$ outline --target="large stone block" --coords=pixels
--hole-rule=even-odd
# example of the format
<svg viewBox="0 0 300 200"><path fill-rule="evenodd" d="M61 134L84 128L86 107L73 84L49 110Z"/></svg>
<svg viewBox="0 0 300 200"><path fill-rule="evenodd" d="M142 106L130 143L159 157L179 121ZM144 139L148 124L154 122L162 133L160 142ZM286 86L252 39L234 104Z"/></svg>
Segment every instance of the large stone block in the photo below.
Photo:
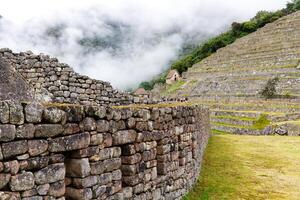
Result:
<svg viewBox="0 0 300 200"><path fill-rule="evenodd" d="M38 103L32 102L34 103L31 103L25 106L25 117L27 122L34 123L40 123L42 120L43 109L42 105L41 105Z"/></svg>
<svg viewBox="0 0 300 200"><path fill-rule="evenodd" d="M4 174L0 174L0 190L6 186L9 182L11 177L11 174L6 174L2 173Z"/></svg>
<svg viewBox="0 0 300 200"><path fill-rule="evenodd" d="M119 131L115 133L111 136L113 136L113 145L121 145L130 143L134 143L137 136L137 135L136 131L132 130L125 130L123 131Z"/></svg>
<svg viewBox="0 0 300 200"><path fill-rule="evenodd" d="M63 181L60 181L50 184L48 195L50 195L52 197L57 197L55 198L61 197L65 195L65 182Z"/></svg>
<svg viewBox="0 0 300 200"><path fill-rule="evenodd" d="M34 183L34 176L32 172L24 172L24 173L16 175L11 177L11 180L9 184L12 191L23 191L28 190L33 188L35 184Z"/></svg>
<svg viewBox="0 0 300 200"><path fill-rule="evenodd" d="M80 133L82 134L77 134L63 137L57 138L49 141L49 151L52 152L59 152L75 150L87 148L89 146L90 142L90 137L89 133Z"/></svg>
<svg viewBox="0 0 300 200"><path fill-rule="evenodd" d="M80 200L89 200L93 198L92 190L90 188L80 189L76 189L71 187L67 187L66 190L66 197L67 199Z"/></svg>
<svg viewBox="0 0 300 200"><path fill-rule="evenodd" d="M29 148L28 153L29 151L30 156L36 156L41 154L47 151L48 147L48 143L47 140L29 140L28 143Z"/></svg>
<svg viewBox="0 0 300 200"><path fill-rule="evenodd" d="M5 143L2 144L2 150L3 156L4 158L8 158L19 155L24 154L28 151L28 144L27 140L22 140L24 141L17 141Z"/></svg>
<svg viewBox="0 0 300 200"><path fill-rule="evenodd" d="M84 188L91 187L97 184L98 182L98 176L87 176L89 177L81 178L74 178L72 182L74 187L78 188L81 189L79 188Z"/></svg>
<svg viewBox="0 0 300 200"><path fill-rule="evenodd" d="M16 130L15 125L0 125L0 140L1 142L5 142L14 140L16 134Z"/></svg>
<svg viewBox="0 0 300 200"><path fill-rule="evenodd" d="M108 172L113 171L119 169L120 169L121 165L121 158L113 158L113 159L101 161L93 163L90 163L91 169L91 174L95 175L105 173L103 172Z"/></svg>
<svg viewBox="0 0 300 200"><path fill-rule="evenodd" d="M36 128L35 133L35 137L42 138L49 138L57 136L63 133L64 130L62 125L58 124L40 124L42 125L37 125Z"/></svg>
<svg viewBox="0 0 300 200"><path fill-rule="evenodd" d="M66 161L66 168L67 176L70 177L77 177L82 178L87 176L90 175L91 170L88 158L85 158L81 159L70 159Z"/></svg>
<svg viewBox="0 0 300 200"><path fill-rule="evenodd" d="M66 121L66 113L63 111L57 108L51 107L50 108L44 109L43 116L43 118L46 122L51 123L60 123L58 122L65 123Z"/></svg>
<svg viewBox="0 0 300 200"><path fill-rule="evenodd" d="M11 103L10 105L9 116L10 120L9 120L11 124L17 124L19 125L24 123L24 119L23 106L21 104L17 103Z"/></svg>
<svg viewBox="0 0 300 200"><path fill-rule="evenodd" d="M65 165L63 163L59 163L57 164L53 164L34 173L35 180L36 184L40 185L49 183L53 183L59 181L64 180L66 171L65 169Z"/></svg>
<svg viewBox="0 0 300 200"><path fill-rule="evenodd" d="M35 130L35 126L32 124L26 124L18 126L16 133L16 138L25 139L30 139L34 137Z"/></svg>
<svg viewBox="0 0 300 200"><path fill-rule="evenodd" d="M98 120L97 123L97 131L101 133L103 132L107 132L109 129L109 122L105 120Z"/></svg>
<svg viewBox="0 0 300 200"><path fill-rule="evenodd" d="M9 107L8 103L4 101L0 101L0 122L3 123L8 123L9 121Z"/></svg>
<svg viewBox="0 0 300 200"><path fill-rule="evenodd" d="M84 118L82 122L80 122L80 127L82 131L92 131L96 130L97 127L96 122L93 118L89 117L85 118Z"/></svg>

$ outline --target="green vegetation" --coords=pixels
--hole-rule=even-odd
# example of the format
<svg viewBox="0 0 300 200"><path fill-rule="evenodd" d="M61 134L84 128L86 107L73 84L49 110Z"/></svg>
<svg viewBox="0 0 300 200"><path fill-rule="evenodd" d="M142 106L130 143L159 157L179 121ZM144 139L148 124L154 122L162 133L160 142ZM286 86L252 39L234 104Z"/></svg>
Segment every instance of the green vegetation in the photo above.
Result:
<svg viewBox="0 0 300 200"><path fill-rule="evenodd" d="M275 12L261 11L256 14L256 16L249 21L241 23L234 22L232 25L230 30L214 38L210 39L210 40L194 49L192 53L177 61L172 64L171 67L173 69L177 69L181 73L185 71L196 63L200 62L202 60L218 50L219 49L228 45L232 43L237 39L247 35L253 32L269 23L273 22L278 19L289 14L298 10L300 10L300 0L294 0L287 4L286 8L279 10Z"/></svg>
<svg viewBox="0 0 300 200"><path fill-rule="evenodd" d="M274 98L278 96L276 90L276 86L279 81L279 79L280 78L276 77L272 79L269 79L267 83L260 93L259 93L263 98L268 99Z"/></svg>
<svg viewBox="0 0 300 200"><path fill-rule="evenodd" d="M163 92L165 93L161 94L164 96L173 94L178 90L179 90L181 86L185 84L185 81L181 81L183 80L179 81L178 81L170 85L167 85L166 91Z"/></svg>
<svg viewBox="0 0 300 200"><path fill-rule="evenodd" d="M256 121L256 118L246 117L235 116L223 115L217 115L219 116L214 116L211 118L226 119L232 119L246 121Z"/></svg>
<svg viewBox="0 0 300 200"><path fill-rule="evenodd" d="M248 136L226 135L215 135L210 138L208 146L205 153L200 177L194 188L182 199L187 200L231 200L235 199L254 200L263 200L267 199L272 200L284 200L299 199L300 193L300 170L299 166L300 162L300 137L262 136Z"/></svg>
<svg viewBox="0 0 300 200"><path fill-rule="evenodd" d="M212 122L212 124L220 126L230 127L242 129L260 130L262 130L267 126L271 124L271 122L267 119L267 115L262 114L258 119L254 120L253 119L253 118L240 117L236 116L227 116L226 118L230 119L238 119L248 121L253 121L253 125L252 126L248 126L236 124L231 124L220 122ZM225 117L223 118L224 119L225 119Z"/></svg>
<svg viewBox="0 0 300 200"><path fill-rule="evenodd" d="M255 121L255 123L253 125L254 128L260 130L264 129L266 126L270 125L271 121L270 123L270 120L268 120L267 115L263 114Z"/></svg>
<svg viewBox="0 0 300 200"><path fill-rule="evenodd" d="M278 19L294 12L300 10L300 0L293 0L287 4L286 8L273 12L263 11L259 11L254 18L248 21L241 23L236 22L232 23L230 30L215 37L210 39L203 44L198 45L200 46L189 45L188 50L182 50L188 54L184 55L186 53L180 53L179 59L171 64L171 69L177 69L181 73L186 71L195 64L214 53L219 49L233 43L237 39L247 35L253 32L269 23L273 22ZM151 90L156 83L164 83L166 76L166 72L161 75L152 79L151 81L141 83L139 87L142 87L147 90Z"/></svg>

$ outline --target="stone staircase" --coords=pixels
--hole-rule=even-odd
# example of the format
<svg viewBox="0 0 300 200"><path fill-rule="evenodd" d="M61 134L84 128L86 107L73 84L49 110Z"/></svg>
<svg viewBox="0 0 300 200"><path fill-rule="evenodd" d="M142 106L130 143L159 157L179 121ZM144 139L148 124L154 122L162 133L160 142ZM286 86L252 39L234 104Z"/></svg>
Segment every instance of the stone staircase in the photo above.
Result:
<svg viewBox="0 0 300 200"><path fill-rule="evenodd" d="M296 102L272 100L264 101L266 100L250 100L246 102L239 100L224 101L220 100L214 101L213 100L207 101L201 100L195 101L195 103L205 105L211 108L211 128L213 133L226 133L237 134L260 135L278 134L283 135L300 135L300 105Z"/></svg>
<svg viewBox="0 0 300 200"><path fill-rule="evenodd" d="M185 83L178 91L176 95L189 97L190 101L201 104L207 105L211 110L211 126L212 132L217 133L249 134L254 135L276 134L285 135L300 135L300 11L298 11L269 24L253 33L237 40L232 44L218 50L217 52L196 64L184 74L184 79ZM280 78L276 90L277 88L278 99L265 100L260 97L259 93L265 86L268 80L276 77Z"/></svg>

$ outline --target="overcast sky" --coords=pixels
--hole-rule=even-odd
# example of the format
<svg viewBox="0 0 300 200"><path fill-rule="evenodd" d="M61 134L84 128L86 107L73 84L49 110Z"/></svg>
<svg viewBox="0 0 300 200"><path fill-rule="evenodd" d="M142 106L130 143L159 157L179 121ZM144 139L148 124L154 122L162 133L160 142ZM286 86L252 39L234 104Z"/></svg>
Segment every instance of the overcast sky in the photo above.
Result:
<svg viewBox="0 0 300 200"><path fill-rule="evenodd" d="M10 48L16 51L25 51L29 49L36 53L42 52L58 57L61 61L69 64L77 71L95 78L110 81L116 88L125 89L136 86L139 82L149 79L167 69L170 60L175 59L178 51L183 43L191 37L196 43L205 36L222 32L234 21L244 21L254 16L258 10L276 10L284 7L287 0L182 0L62 0L0 0L0 14L5 18L0 25L0 46ZM99 35L106 39L118 40L117 45L96 51L89 54L77 42L86 37L92 38ZM62 24L64 28L59 40L54 40L43 36L48 27L54 27ZM117 34L111 26L111 22L119 24Z"/></svg>

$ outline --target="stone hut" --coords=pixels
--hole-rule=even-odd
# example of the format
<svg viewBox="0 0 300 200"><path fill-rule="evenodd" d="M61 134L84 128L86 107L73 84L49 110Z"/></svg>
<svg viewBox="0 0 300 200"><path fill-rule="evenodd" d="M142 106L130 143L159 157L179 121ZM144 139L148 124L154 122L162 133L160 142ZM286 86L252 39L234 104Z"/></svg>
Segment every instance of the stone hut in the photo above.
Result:
<svg viewBox="0 0 300 200"><path fill-rule="evenodd" d="M172 84L176 82L181 79L181 77L178 71L176 70L170 70L170 71L167 76L166 79L166 84Z"/></svg>
<svg viewBox="0 0 300 200"><path fill-rule="evenodd" d="M138 88L134 93L135 96L144 97L149 97L149 92L148 92L143 88Z"/></svg>

